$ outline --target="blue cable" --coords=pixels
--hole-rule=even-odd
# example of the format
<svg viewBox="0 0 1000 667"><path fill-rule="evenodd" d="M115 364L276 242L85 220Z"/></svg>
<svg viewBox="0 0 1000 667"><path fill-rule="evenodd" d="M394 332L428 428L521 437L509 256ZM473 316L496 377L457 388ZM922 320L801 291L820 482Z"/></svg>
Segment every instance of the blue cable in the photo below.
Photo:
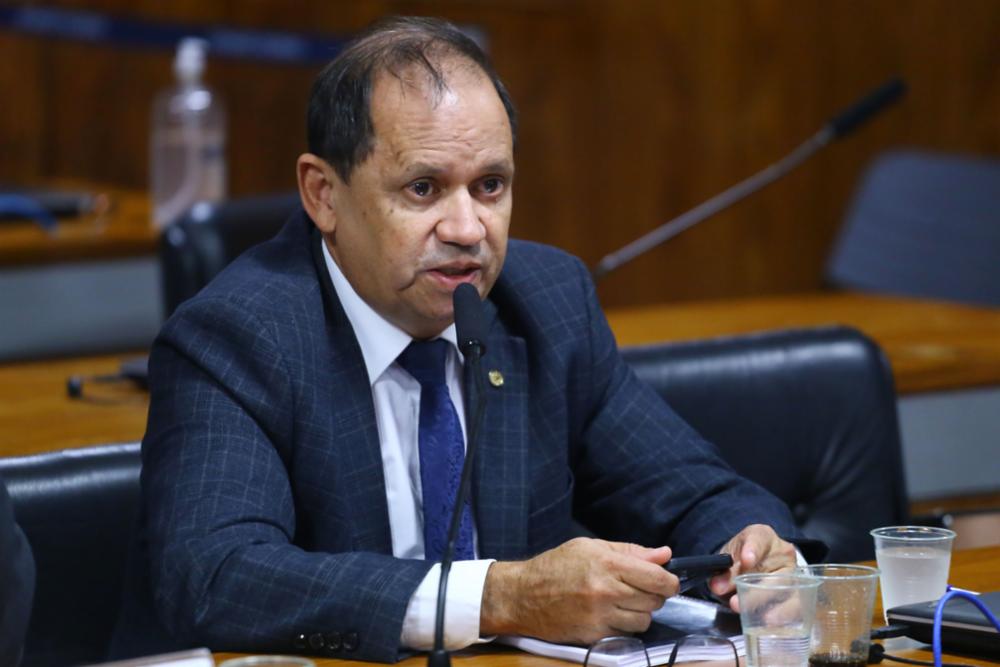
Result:
<svg viewBox="0 0 1000 667"><path fill-rule="evenodd" d="M938 603L934 614L932 644L935 667L942 667L941 625L944 608L948 601L956 597L961 597L973 603L993 625L1000 633L1000 622L977 596L967 591L955 588L949 585L947 591L941 598Z"/></svg>
<svg viewBox="0 0 1000 667"><path fill-rule="evenodd" d="M10 214L35 220L39 225L49 233L53 233L57 227L57 222L53 215L33 198L20 194L0 192L0 214Z"/></svg>

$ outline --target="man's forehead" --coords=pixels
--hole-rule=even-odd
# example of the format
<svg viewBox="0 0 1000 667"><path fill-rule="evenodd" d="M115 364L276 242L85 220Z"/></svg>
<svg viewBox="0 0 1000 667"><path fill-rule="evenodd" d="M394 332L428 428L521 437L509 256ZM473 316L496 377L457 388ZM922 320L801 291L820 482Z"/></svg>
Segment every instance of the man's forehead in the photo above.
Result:
<svg viewBox="0 0 1000 667"><path fill-rule="evenodd" d="M381 70L373 78L371 103L373 112L409 104L436 108L455 96L455 87L480 86L493 90L493 85L486 73L474 62L456 55L430 60L426 63L413 62Z"/></svg>
<svg viewBox="0 0 1000 667"><path fill-rule="evenodd" d="M405 72L384 72L374 80L371 108L375 144L399 159L401 150L418 152L425 141L432 145L442 138L442 129L456 139L467 137L503 137L484 151L483 160L495 163L512 161L512 138L508 116L491 80L476 64L468 60L441 64L442 86L438 86L424 67L415 64L406 68Z"/></svg>

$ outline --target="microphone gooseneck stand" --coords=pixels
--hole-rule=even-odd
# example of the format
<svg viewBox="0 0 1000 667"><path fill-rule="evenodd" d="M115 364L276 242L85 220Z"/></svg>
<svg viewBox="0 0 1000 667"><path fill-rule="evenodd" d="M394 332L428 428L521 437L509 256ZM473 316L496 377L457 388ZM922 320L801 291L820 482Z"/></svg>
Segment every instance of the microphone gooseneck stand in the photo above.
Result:
<svg viewBox="0 0 1000 667"><path fill-rule="evenodd" d="M444 627L447 586L464 505L470 494L472 473L478 444L478 436L482 423L486 402L485 385L481 371L481 359L485 352L486 329L482 314L482 306L478 294L472 285L465 283L456 288L453 299L458 344L469 370L466 376L474 378L474 401L466 400L467 429L468 433L466 452L460 482L450 523L445 550L442 555L435 621L434 646L428 657L428 667L451 667L450 654L444 647Z"/></svg>
<svg viewBox="0 0 1000 667"><path fill-rule="evenodd" d="M902 96L906 90L906 84L899 78L889 81L832 119L814 135L797 147L787 156L681 215L669 221L600 260L591 274L596 281L635 258L731 206L784 176L833 141L846 135Z"/></svg>

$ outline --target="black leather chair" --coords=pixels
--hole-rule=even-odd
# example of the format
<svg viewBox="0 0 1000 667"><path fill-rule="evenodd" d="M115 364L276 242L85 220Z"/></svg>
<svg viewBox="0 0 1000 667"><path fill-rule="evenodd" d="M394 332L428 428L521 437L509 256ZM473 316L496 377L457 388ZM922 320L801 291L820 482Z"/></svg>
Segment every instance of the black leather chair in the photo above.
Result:
<svg viewBox="0 0 1000 667"><path fill-rule="evenodd" d="M165 229L161 235L159 244L164 314L167 318L181 302L193 296L228 264L247 249L273 237L292 213L300 206L299 194L293 192L234 199L219 203L198 203L176 222Z"/></svg>
<svg viewBox="0 0 1000 667"><path fill-rule="evenodd" d="M21 667L47 667L103 662L118 614L127 553L139 502L140 449L138 443L74 449L21 457L0 458L0 476L9 490L18 523L30 542L36 564L36 591Z"/></svg>
<svg viewBox="0 0 1000 667"><path fill-rule="evenodd" d="M851 289L940 299L1000 307L1000 159L900 151L881 155L864 174L829 262L827 274L833 284Z"/></svg>
<svg viewBox="0 0 1000 667"><path fill-rule="evenodd" d="M742 337L622 349L627 362L686 420L717 447L738 472L762 485L787 503L805 534L830 545L827 561L842 562L874 558L874 550L868 531L874 527L904 523L908 515L893 380L886 361L874 342L851 328L827 328L772 332Z"/></svg>

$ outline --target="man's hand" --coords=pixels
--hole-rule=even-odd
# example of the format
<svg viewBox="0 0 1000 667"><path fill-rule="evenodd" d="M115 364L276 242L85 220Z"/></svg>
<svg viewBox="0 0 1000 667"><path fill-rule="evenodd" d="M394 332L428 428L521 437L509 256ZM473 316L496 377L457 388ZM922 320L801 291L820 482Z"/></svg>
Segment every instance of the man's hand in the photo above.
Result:
<svg viewBox="0 0 1000 667"><path fill-rule="evenodd" d="M712 578L709 585L712 593L721 598L729 598L729 604L734 611L739 611L739 602L735 592L734 578L739 574L749 572L771 572L793 569L796 565L796 555L795 548L792 544L781 539L769 525L755 524L745 528L735 536L722 548L721 553L730 553L735 564L725 573Z"/></svg>
<svg viewBox="0 0 1000 667"><path fill-rule="evenodd" d="M679 579L662 567L671 557L670 547L651 549L636 545L583 538L576 538L524 562L495 562L488 571L482 602L480 627L481 635L508 634L524 634L555 642L589 644L603 637L643 631L651 624L651 612L661 607L666 598L678 594Z"/></svg>

